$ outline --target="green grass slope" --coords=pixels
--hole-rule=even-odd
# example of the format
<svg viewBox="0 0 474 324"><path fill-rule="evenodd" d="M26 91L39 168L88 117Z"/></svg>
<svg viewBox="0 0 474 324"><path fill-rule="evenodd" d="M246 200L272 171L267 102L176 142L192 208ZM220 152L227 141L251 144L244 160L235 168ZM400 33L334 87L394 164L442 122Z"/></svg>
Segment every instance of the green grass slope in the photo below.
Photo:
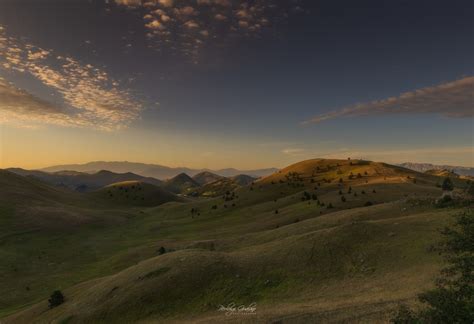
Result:
<svg viewBox="0 0 474 324"><path fill-rule="evenodd" d="M92 193L95 197L99 197L108 202L117 206L121 205L130 206L157 206L168 202L179 201L183 201L183 198L176 197L176 195L161 188L148 183L137 181L123 181L125 182L114 183Z"/></svg>
<svg viewBox="0 0 474 324"><path fill-rule="evenodd" d="M202 186L203 185L217 181L225 177L223 177L213 173L212 172L204 171L193 176L192 179L200 185Z"/></svg>
<svg viewBox="0 0 474 324"><path fill-rule="evenodd" d="M176 194L190 194L192 191L200 186L197 182L186 174L182 173L164 182L163 187L166 190Z"/></svg>
<svg viewBox="0 0 474 324"><path fill-rule="evenodd" d="M0 249L1 265L0 290L8 292L0 297L0 316L5 323L55 322L81 323L128 322L272 322L293 323L350 321L385 322L399 301L412 301L419 292L429 287L440 266L440 259L432 248L439 237L437 229L450 222L450 215L458 212L459 208L437 209L432 205L442 192L436 185L443 179L384 164L362 161L326 160L311 160L298 163L246 187L237 188L225 197L198 199L184 203L173 202L154 207L148 207L114 203L88 208L85 202L71 206L92 217L115 217L116 222L86 223L67 230L27 231L4 224L13 234L2 238ZM229 317L216 309L232 302L244 304L257 303L257 315ZM54 289L62 289L66 296L66 303L49 311L46 299ZM11 208L2 220L17 214L17 208ZM160 247L164 247L168 253L159 256ZM90 199L105 200L101 197L85 195ZM5 204L0 204L0 210L5 210Z"/></svg>

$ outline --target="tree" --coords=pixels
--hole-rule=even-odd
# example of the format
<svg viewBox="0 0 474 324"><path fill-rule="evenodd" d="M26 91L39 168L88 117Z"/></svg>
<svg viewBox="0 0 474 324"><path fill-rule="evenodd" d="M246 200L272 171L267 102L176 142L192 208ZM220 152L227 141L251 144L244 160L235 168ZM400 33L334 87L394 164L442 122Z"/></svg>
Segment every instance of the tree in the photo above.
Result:
<svg viewBox="0 0 474 324"><path fill-rule="evenodd" d="M447 265L441 272L441 276L437 281L437 287L420 295L419 300L428 306L424 309L417 312L412 311L405 306L401 308L392 320L393 323L471 323L474 318L474 212L471 210L456 216L456 221L453 227L443 229L442 233L445 237L444 241L441 245L440 251L445 257Z"/></svg>
<svg viewBox="0 0 474 324"><path fill-rule="evenodd" d="M64 296L60 290L55 290L57 291L54 291L48 300L49 306L50 310L51 309L60 305L63 303L65 299Z"/></svg>
<svg viewBox="0 0 474 324"><path fill-rule="evenodd" d="M466 191L469 195L474 196L474 182L470 182L469 185L469 186L466 190Z"/></svg>
<svg viewBox="0 0 474 324"><path fill-rule="evenodd" d="M444 191L452 191L454 188L453 184L450 178L448 177L446 177L443 182L442 185L443 192Z"/></svg>

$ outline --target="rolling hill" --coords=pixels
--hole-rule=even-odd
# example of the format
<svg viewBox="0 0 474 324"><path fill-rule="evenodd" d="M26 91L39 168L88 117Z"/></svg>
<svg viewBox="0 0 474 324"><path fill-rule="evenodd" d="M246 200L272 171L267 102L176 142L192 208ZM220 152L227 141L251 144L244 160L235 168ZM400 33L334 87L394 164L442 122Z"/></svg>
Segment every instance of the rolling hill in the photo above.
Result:
<svg viewBox="0 0 474 324"><path fill-rule="evenodd" d="M217 181L223 178L223 177L213 173L206 171L204 171L193 176L192 179L200 185L202 186L203 185Z"/></svg>
<svg viewBox="0 0 474 324"><path fill-rule="evenodd" d="M225 177L230 177L242 174L246 174L250 176L257 177L265 176L277 171L278 170L274 168L251 170L239 170L230 168L218 170L198 169L194 169L183 167L176 167L176 168L152 164L137 163L124 161L122 162L115 162L98 161L82 164L74 164L53 166L42 169L41 171L54 172L66 170L70 170L88 173L95 173L101 170L107 170L118 173L123 173L130 172L141 175L141 176L150 177L162 180L171 178L183 173L193 176L199 173L207 171Z"/></svg>
<svg viewBox="0 0 474 324"><path fill-rule="evenodd" d="M123 181L106 186L92 193L92 195L99 197L117 206L123 205L132 206L157 206L169 202L185 201L183 199L178 197L174 194L154 185L145 182L135 181Z"/></svg>
<svg viewBox="0 0 474 324"><path fill-rule="evenodd" d="M213 197L222 196L234 191L242 187L247 186L257 179L246 175L239 175L234 177L229 178L223 177L215 181L205 184L195 190L196 196L209 197Z"/></svg>
<svg viewBox="0 0 474 324"><path fill-rule="evenodd" d="M381 163L357 160L330 160L316 159L297 163L246 186L237 186L227 197L202 198L150 207L118 203L95 205L91 202L70 203L72 209L81 207L96 215L115 215L120 221L100 225L87 223L70 229L64 236L64 229L50 229L47 234L25 226L20 229L2 220L1 224L11 235L1 236L0 258L8 261L0 266L0 290L7 292L0 297L0 317L4 323L55 322L79 323L128 322L210 323L221 322L249 323L386 322L400 302L413 303L418 293L432 286L443 260L433 248L440 239L438 230L450 222L452 215L470 210L463 205L440 209L433 205L443 192L436 186L443 178ZM218 308L233 303L240 305L256 304L256 315L228 316ZM54 289L61 289L66 297L65 303L53 309L48 309L47 298ZM69 193L82 199L107 201L108 188L97 193L84 195ZM457 178L455 191L462 191L467 183ZM0 200L0 212L9 204ZM189 177L181 176L179 183L187 182ZM137 187L137 183L127 183L128 188ZM16 271L10 264L18 264Z"/></svg>
<svg viewBox="0 0 474 324"><path fill-rule="evenodd" d="M192 191L200 186L196 181L186 174L182 173L164 182L163 187L166 190L176 194L190 194Z"/></svg>
<svg viewBox="0 0 474 324"><path fill-rule="evenodd" d="M92 174L74 171L59 171L51 173L34 170L27 170L16 168L12 168L7 170L9 171L24 176L28 176L33 177L51 185L70 189L82 192L88 192L96 190L100 188L117 182L130 181L139 181L151 184L157 186L159 186L163 183L159 180L152 178L140 176L129 172L125 173L116 173L104 170Z"/></svg>

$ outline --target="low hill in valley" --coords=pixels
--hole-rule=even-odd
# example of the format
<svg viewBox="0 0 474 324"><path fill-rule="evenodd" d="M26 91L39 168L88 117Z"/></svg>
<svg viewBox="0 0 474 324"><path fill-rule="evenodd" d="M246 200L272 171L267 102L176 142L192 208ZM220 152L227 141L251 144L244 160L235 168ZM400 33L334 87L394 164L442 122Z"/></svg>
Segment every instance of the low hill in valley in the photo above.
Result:
<svg viewBox="0 0 474 324"><path fill-rule="evenodd" d="M158 186L162 184L161 181L153 178L145 177L130 172L124 173L116 173L104 170L92 174L74 171L60 171L52 173L34 170L27 170L15 168L7 170L20 175L33 177L53 186L63 187L81 192L86 192L93 191L113 183L127 181L139 181L152 184Z"/></svg>
<svg viewBox="0 0 474 324"><path fill-rule="evenodd" d="M148 183L137 181L125 181L112 184L90 194L101 198L109 202L117 205L140 206L157 206L168 202L179 201L183 201L183 199L178 197L172 193L154 185Z"/></svg>
<svg viewBox="0 0 474 324"><path fill-rule="evenodd" d="M164 182L163 187L165 189L176 194L190 194L193 190L194 189L199 187L200 185L196 181L186 174L182 173Z"/></svg>
<svg viewBox="0 0 474 324"><path fill-rule="evenodd" d="M222 179L223 177L221 176L208 171L204 171L193 176L192 179L200 185L202 186L203 185Z"/></svg>

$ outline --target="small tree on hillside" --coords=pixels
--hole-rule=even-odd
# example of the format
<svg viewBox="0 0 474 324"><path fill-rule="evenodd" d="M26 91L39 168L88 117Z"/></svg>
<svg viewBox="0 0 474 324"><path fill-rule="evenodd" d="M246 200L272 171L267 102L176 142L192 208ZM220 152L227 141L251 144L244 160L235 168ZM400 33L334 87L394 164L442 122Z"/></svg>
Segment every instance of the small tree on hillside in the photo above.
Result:
<svg viewBox="0 0 474 324"><path fill-rule="evenodd" d="M49 306L50 310L51 309L60 305L63 303L65 299L64 296L60 290L55 290L48 300Z"/></svg>
<svg viewBox="0 0 474 324"><path fill-rule="evenodd" d="M452 191L454 188L453 184L450 178L448 177L446 177L443 182L442 185L443 192L444 191Z"/></svg>

